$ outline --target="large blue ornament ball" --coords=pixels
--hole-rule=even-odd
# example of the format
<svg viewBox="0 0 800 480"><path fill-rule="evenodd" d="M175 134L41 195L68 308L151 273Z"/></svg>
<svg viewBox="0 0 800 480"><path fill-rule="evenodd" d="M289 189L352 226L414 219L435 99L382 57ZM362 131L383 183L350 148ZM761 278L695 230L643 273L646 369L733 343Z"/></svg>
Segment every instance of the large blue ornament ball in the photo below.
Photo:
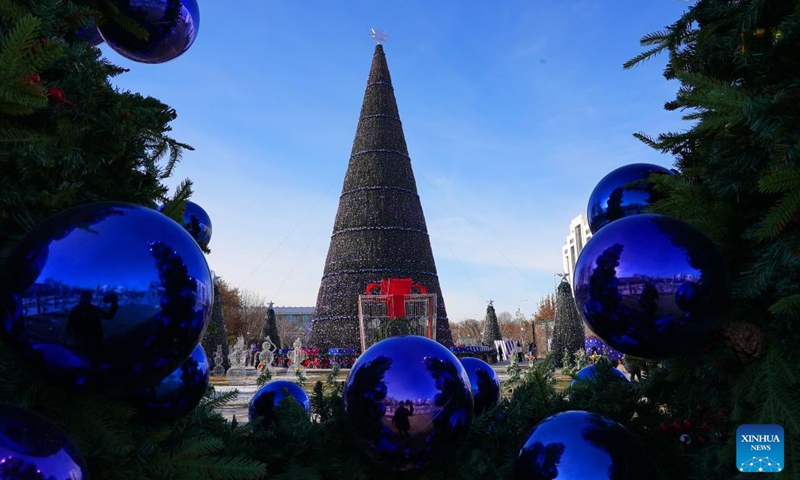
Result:
<svg viewBox="0 0 800 480"><path fill-rule="evenodd" d="M654 479L658 476L652 460L639 441L630 431L618 423L600 415L585 411L567 411L550 416L536 425L529 435L515 462L515 480L575 480L598 479L631 480Z"/></svg>
<svg viewBox="0 0 800 480"><path fill-rule="evenodd" d="M590 195L588 206L588 222L591 233L595 234L603 227L621 218L646 212L656 199L652 186L649 182L637 185L627 186L629 183L641 180L647 180L651 174L672 174L665 168L657 165L641 163L637 163L624 166L614 170L602 178Z"/></svg>
<svg viewBox="0 0 800 480"><path fill-rule="evenodd" d="M176 58L188 50L196 38L199 27L199 9L196 0L113 0L112 3L119 9L121 14L127 16L148 33L148 39L140 38L111 21L105 23L99 29L103 38L114 51L127 58L142 63L157 64L166 62Z"/></svg>
<svg viewBox="0 0 800 480"><path fill-rule="evenodd" d="M262 429L267 430L274 424L278 423L278 417L276 413L276 408L287 398L294 398L310 416L310 400L306 392L299 386L291 381L281 380L276 380L268 383L258 390L251 400L248 412L249 421L253 422L257 417L261 417L261 422L258 426Z"/></svg>
<svg viewBox="0 0 800 480"><path fill-rule="evenodd" d="M577 305L592 331L611 347L625 354L640 358L658 360L678 356L701 346L723 318L728 300L729 280L723 255L714 243L696 228L680 220L661 215L643 214L617 220L594 235L579 256L575 269L574 292Z"/></svg>
<svg viewBox="0 0 800 480"><path fill-rule="evenodd" d="M467 435L473 416L473 399L468 375L458 358L441 344L422 336L399 336L385 339L373 345L362 354L353 366L344 387L345 413L358 444L370 458L386 467L397 470L410 470L422 468L445 458Z"/></svg>
<svg viewBox="0 0 800 480"><path fill-rule="evenodd" d="M81 480L87 478L85 463L77 449L58 426L48 419L29 410L9 405L0 405L0 479L14 480L19 479L46 480L56 479Z"/></svg>
<svg viewBox="0 0 800 480"><path fill-rule="evenodd" d="M210 271L203 254L195 242L179 224L150 208L120 202L101 202L81 205L64 211L44 221L20 241L9 257L6 269L0 279L0 333L25 363L50 381L111 394L125 394L156 383L180 365L196 347L210 318L213 299L213 286Z"/></svg>
<svg viewBox="0 0 800 480"><path fill-rule="evenodd" d="M595 381L597 378L598 374L596 365L590 365L585 367L576 373L577 379L572 381L571 385L576 385L580 380ZM611 372L614 376L614 377L627 382L631 382L624 373L617 369L612 367Z"/></svg>
<svg viewBox="0 0 800 480"><path fill-rule="evenodd" d="M471 357L465 357L460 360L467 373L470 383L474 401L474 411L476 415L483 413L494 407L499 401L501 394L501 386L499 378L497 374L489 364L477 358Z"/></svg>
<svg viewBox="0 0 800 480"><path fill-rule="evenodd" d="M148 422L173 422L183 417L197 406L202 399L208 387L210 378L208 357L202 346L198 345L189 357L177 368L154 386L146 387L132 395L131 401L135 406L141 419Z"/></svg>
<svg viewBox="0 0 800 480"><path fill-rule="evenodd" d="M211 220L206 211L194 202L186 201L183 219L183 225L193 238L203 247L207 247L210 241L212 233L212 225Z"/></svg>

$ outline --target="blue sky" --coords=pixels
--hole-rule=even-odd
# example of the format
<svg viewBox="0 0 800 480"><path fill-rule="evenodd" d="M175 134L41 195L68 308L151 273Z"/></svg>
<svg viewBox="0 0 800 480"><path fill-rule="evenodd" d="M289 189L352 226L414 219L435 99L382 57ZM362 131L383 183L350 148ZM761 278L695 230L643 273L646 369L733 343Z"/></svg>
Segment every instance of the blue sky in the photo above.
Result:
<svg viewBox="0 0 800 480"><path fill-rule="evenodd" d="M387 31L389 38L384 46L437 265L442 291L451 321L483 316L490 297L498 311L533 313L538 299L554 290L554 274L562 271L561 251L571 218L585 211L588 198L597 181L616 167L641 161L671 167L674 159L651 150L631 137L637 130L651 134L687 128L677 112L664 112L663 103L672 99L679 85L661 77L666 58L662 56L627 72L621 64L643 50L637 42L643 35L673 23L690 4L676 0L563 1L557 0L483 2L447 1L304 2L245 0L236 3L201 1L198 40L183 56L159 66L130 62L102 45L103 53L113 62L132 70L114 80L118 86L158 98L178 110L173 136L194 146L176 170L171 186L188 177L194 181L194 200L210 214L214 228L208 260L212 269L234 286L254 291L281 306L314 306L374 48L369 32L373 26Z"/></svg>

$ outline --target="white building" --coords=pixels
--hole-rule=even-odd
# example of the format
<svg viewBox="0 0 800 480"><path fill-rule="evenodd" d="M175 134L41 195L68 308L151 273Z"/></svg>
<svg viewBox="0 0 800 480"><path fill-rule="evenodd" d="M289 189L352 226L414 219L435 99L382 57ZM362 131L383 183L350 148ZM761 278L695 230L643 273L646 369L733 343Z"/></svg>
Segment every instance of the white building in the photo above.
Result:
<svg viewBox="0 0 800 480"><path fill-rule="evenodd" d="M571 286L573 280L575 265L580 253L592 235L588 225L588 220L585 214L581 214L570 221L569 229L569 233L566 238L566 243L562 248L563 273L569 274L567 278Z"/></svg>

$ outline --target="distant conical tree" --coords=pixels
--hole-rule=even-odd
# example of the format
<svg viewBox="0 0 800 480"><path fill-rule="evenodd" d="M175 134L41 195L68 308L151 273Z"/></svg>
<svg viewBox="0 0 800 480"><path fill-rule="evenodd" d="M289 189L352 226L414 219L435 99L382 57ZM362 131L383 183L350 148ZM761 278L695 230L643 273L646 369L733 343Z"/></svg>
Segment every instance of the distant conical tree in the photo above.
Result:
<svg viewBox="0 0 800 480"><path fill-rule="evenodd" d="M412 278L414 282L425 286L429 293L437 294L437 340L447 346L453 343L423 212L405 140L387 64L382 45L376 45L356 134L341 195L318 297L311 341L314 346L321 348L339 347L360 348L357 299L370 283L389 278Z"/></svg>
<svg viewBox="0 0 800 480"><path fill-rule="evenodd" d="M557 289L555 317L552 346L550 351L557 366L562 367L565 351L573 358L576 352L585 348L585 333L584 324L574 298L570 284L566 281L562 280Z"/></svg>
<svg viewBox="0 0 800 480"><path fill-rule="evenodd" d="M210 370L216 366L214 359L217 348L221 344L223 355L223 365L226 369L230 367L228 356L229 352L229 348L227 334L227 329L223 313L221 298L216 283L214 284L214 300L212 310L212 318L205 332L201 343L206 353L209 360Z"/></svg>
<svg viewBox="0 0 800 480"><path fill-rule="evenodd" d="M276 318L272 302L270 302L267 309L265 320L261 333L261 341L265 341L266 337L270 337L271 341L280 349L281 342L277 326Z"/></svg>
<svg viewBox="0 0 800 480"><path fill-rule="evenodd" d="M494 341L498 340L502 340L502 336L494 307L492 302L490 301L487 307L484 325L483 339L483 343L487 345L494 345Z"/></svg>

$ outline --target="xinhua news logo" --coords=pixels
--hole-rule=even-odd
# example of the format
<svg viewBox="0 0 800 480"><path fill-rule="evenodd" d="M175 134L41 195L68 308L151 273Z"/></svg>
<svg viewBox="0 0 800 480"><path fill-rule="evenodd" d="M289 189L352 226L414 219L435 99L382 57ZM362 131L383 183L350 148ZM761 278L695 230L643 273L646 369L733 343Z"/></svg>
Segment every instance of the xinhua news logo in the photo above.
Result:
<svg viewBox="0 0 800 480"><path fill-rule="evenodd" d="M784 461L784 430L782 426L775 424L746 424L738 427L737 434L736 466L738 471L758 473L780 472L785 468Z"/></svg>

